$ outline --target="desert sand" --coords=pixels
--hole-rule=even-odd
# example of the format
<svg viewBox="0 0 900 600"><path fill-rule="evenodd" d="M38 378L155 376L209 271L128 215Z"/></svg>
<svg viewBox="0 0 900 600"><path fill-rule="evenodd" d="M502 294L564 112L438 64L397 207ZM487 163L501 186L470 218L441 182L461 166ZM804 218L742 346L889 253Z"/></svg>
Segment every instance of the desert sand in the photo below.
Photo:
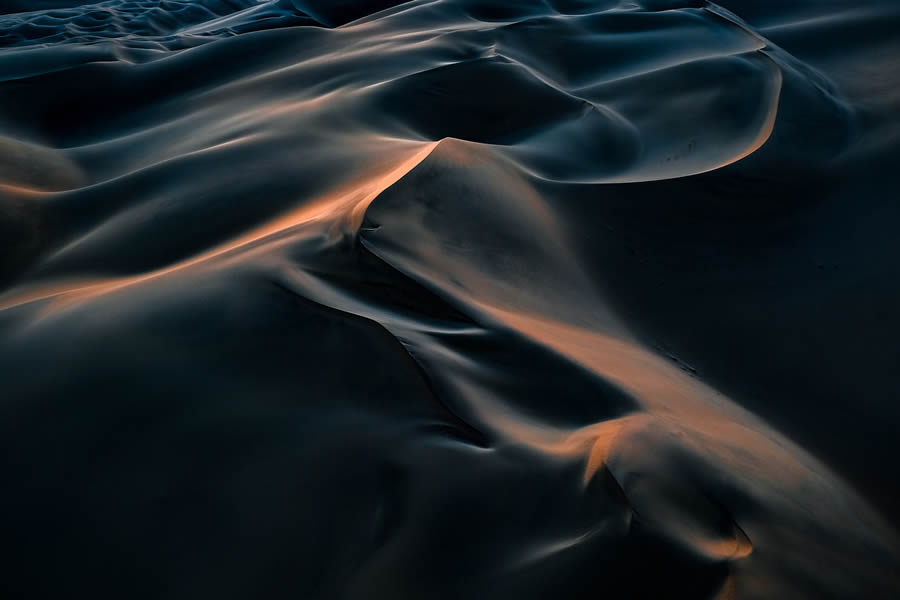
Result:
<svg viewBox="0 0 900 600"><path fill-rule="evenodd" d="M313 598L891 599L900 597L900 315L900 174L900 5L894 0L411 0L3 0L0 13L0 434L6 598L248 599Z"/></svg>

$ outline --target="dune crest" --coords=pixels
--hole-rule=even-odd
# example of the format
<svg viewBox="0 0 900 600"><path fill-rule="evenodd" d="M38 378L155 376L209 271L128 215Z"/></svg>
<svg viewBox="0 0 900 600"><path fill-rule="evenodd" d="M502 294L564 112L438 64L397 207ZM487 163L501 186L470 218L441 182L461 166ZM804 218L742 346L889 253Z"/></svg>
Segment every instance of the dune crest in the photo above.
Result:
<svg viewBox="0 0 900 600"><path fill-rule="evenodd" d="M643 0L10 0L0 6L0 436L4 460L3 531L14 551L5 583L16 597L239 598L493 598L890 599L900 594L899 481L889 459L897 450L896 285L897 159L896 7L888 1Z"/></svg>

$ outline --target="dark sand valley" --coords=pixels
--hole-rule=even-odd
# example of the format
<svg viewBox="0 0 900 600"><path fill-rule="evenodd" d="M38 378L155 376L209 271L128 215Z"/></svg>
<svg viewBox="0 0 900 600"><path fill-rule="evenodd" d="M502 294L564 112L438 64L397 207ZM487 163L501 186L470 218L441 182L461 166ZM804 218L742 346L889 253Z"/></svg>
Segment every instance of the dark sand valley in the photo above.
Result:
<svg viewBox="0 0 900 600"><path fill-rule="evenodd" d="M324 598L894 599L900 597L900 268L900 4L894 0L492 0L0 0L0 438L3 482L1 529L8 551L1 586L7 598L247 599Z"/></svg>

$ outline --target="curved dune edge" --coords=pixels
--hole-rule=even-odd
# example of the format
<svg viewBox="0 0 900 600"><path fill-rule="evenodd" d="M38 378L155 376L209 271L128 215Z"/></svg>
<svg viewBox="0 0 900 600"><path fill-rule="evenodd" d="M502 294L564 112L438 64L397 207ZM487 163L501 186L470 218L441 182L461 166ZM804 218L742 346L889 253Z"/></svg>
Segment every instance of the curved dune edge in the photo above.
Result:
<svg viewBox="0 0 900 600"><path fill-rule="evenodd" d="M324 219L337 213L346 214L346 227L352 230L358 229L366 207L378 194L401 178L429 154L436 144L423 144L424 148L416 152L386 172L362 181L354 181L323 198L314 200L300 208L245 234L234 240L190 259L156 271L132 277L118 278L94 282L73 282L65 286L40 287L4 299L0 296L0 311L36 301L53 300L45 309L50 312L63 308L70 303L84 300L173 273L257 244L302 225Z"/></svg>
<svg viewBox="0 0 900 600"><path fill-rule="evenodd" d="M510 330L578 364L628 394L643 411L571 431L555 430L520 413L514 406L495 404L476 394L465 399L480 428L492 431L509 444L522 445L551 455L580 457L585 461L584 486L599 473L610 472L640 522L664 532L698 554L713 560L745 561L731 586L752 598L757 593L784 593L791 586L769 570L771 564L791 564L789 570L820 578L821 561L832 561L785 540L784 535L799 541L827 513L838 519L829 526L838 540L855 539L854 544L872 544L888 528L860 499L822 464L724 396L634 341L623 327L610 324L611 315L592 323L592 316L579 315L580 327L530 314L520 301L527 289L519 288L519 296L496 296L486 287L474 287L440 259L447 251L434 253L417 247L419 240L434 240L435 231L410 229L410 223L429 217L415 208L414 198L434 197L428 188L444 184L427 169L415 178L432 161L440 166L477 164L465 158L468 143L443 144L404 179L385 191L389 208L382 208L383 198L376 198L368 218L378 227L363 233L362 242L373 253L479 320ZM707 502L714 515L719 509L723 480L729 495L744 495L759 510L773 510L769 516L724 514L729 530L719 532L720 524L702 522L710 516L694 511ZM808 485L817 488L816 498L834 498L834 504L813 515L805 497ZM692 459L660 465L660 456L679 456L683 452ZM589 533L552 550L588 542ZM756 545L761 545L764 558L751 558ZM414 343L418 353L428 355L425 343ZM777 520L785 529L776 533L768 527ZM468 242L475 247L482 242L473 236ZM493 302L513 301L509 308ZM886 550L897 541L884 540ZM451 235L467 237L461 229ZM430 208L440 214L440 203ZM701 531L716 532L705 538ZM768 466L779 464L777 473ZM514 219L508 226L519 227Z"/></svg>
<svg viewBox="0 0 900 600"><path fill-rule="evenodd" d="M885 233L871 224L893 222L881 169L891 159L887 91L870 104L826 77L826 61L807 46L777 46L824 25L840 28L846 14L799 3L788 10L804 16L762 27L755 6L724 2L554 0L40 2L42 8L0 15L0 239L11 239L9 256L0 257L0 364L4 379L3 453L9 457L9 493L2 499L12 546L11 587L34 585L34 594L129 592L142 581L133 597L893 598L900 585L892 514L838 461L878 425L860 420L871 407L883 350L869 328L850 335L827 315L842 313L849 331L869 315L891 330L884 273L852 257L880 256L893 267ZM818 412L788 425L769 417L852 381L859 397L845 398L847 440L812 444ZM742 356L743 379L730 379L715 355ZM829 373L814 361L827 350L846 362L846 373ZM834 337L803 337L798 332L836 331ZM747 380L768 381L769 399Z"/></svg>

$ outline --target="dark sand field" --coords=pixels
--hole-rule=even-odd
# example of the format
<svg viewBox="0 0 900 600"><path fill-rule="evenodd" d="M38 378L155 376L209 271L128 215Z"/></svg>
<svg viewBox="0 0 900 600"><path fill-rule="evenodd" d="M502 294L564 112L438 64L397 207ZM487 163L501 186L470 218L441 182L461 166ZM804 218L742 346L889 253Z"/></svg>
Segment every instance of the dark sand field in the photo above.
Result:
<svg viewBox="0 0 900 600"><path fill-rule="evenodd" d="M440 0L0 0L0 537L5 547L0 590L2 598L237 599L896 599L900 597L900 6L898 0Z"/></svg>

